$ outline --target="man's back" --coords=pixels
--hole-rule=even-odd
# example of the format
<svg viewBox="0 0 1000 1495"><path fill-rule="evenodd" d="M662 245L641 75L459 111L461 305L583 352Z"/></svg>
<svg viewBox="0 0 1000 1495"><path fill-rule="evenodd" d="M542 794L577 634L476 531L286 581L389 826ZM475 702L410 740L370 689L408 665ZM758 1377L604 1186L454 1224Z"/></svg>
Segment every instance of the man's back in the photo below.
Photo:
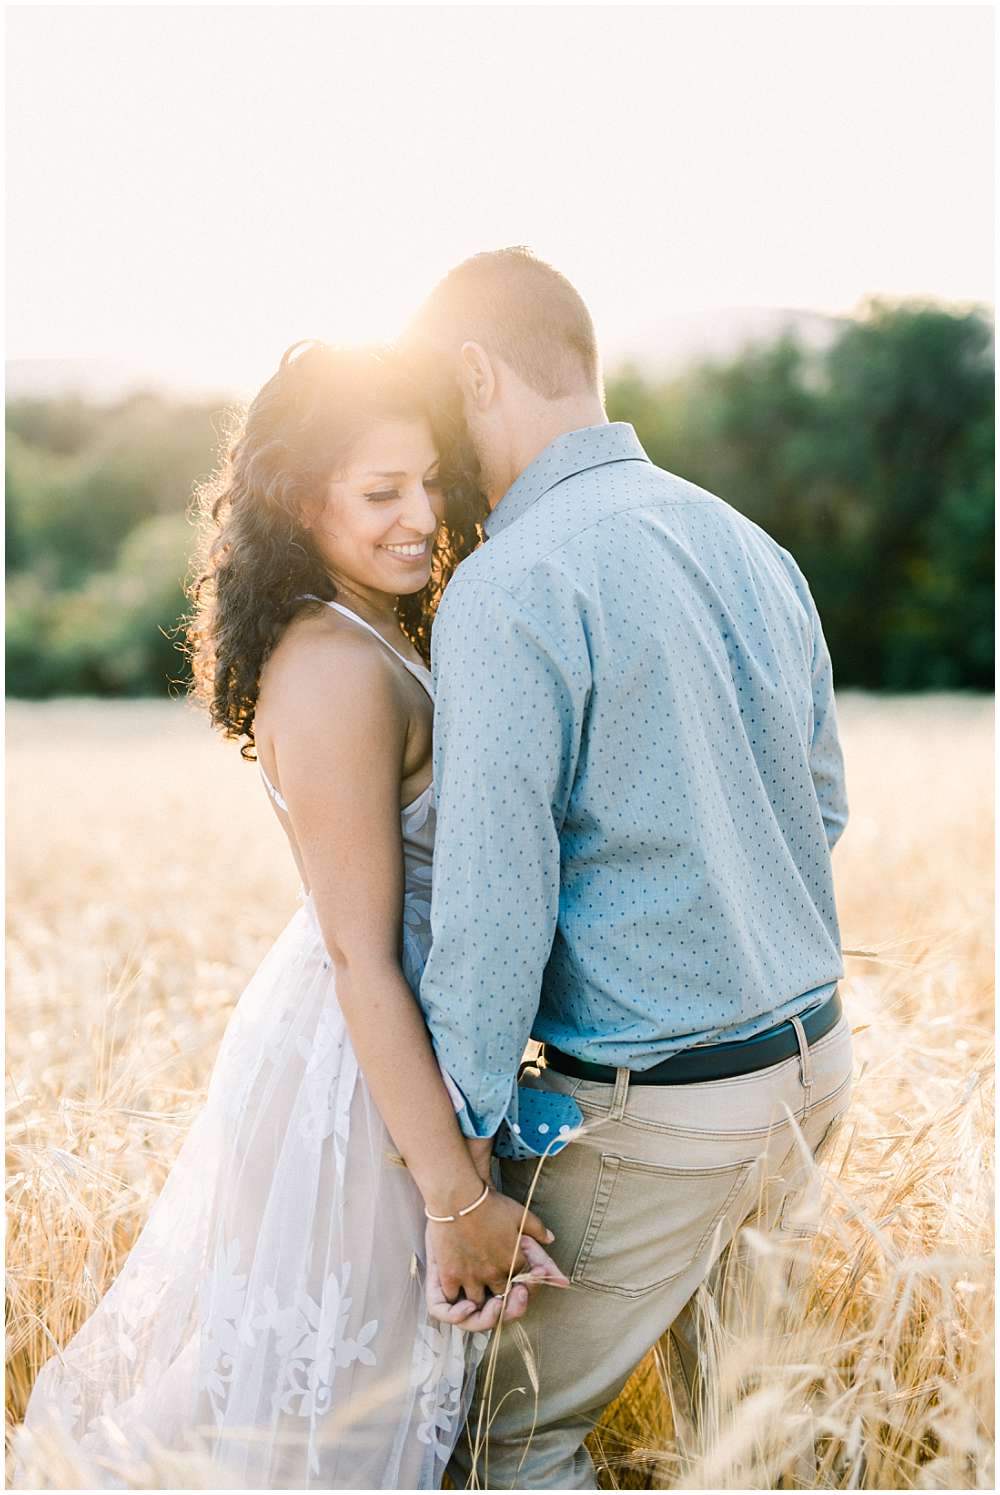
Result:
<svg viewBox="0 0 1000 1495"><path fill-rule="evenodd" d="M435 943L422 991L436 1039L450 1068L448 1005L453 1013L457 971L446 967L450 931L463 921L461 984L488 991L493 1013L517 1012L532 1034L577 1057L639 1070L691 1044L749 1036L822 1000L842 973L829 851L846 818L828 658L809 591L790 557L762 531L716 497L649 464L629 426L609 425L572 433L552 443L490 516L490 542L461 567L444 601L435 632L438 702L439 872L435 878ZM468 1083L460 1062L458 1080L484 1127L504 1110L501 1087ZM481 812L495 854L480 886L475 848L484 842Z"/></svg>
<svg viewBox="0 0 1000 1495"><path fill-rule="evenodd" d="M575 1290L535 1294L521 1335L498 1338L468 1425L489 1435L484 1464L493 1488L597 1488L584 1439L647 1350L669 1329L682 1352L692 1412L698 1402L695 1296L746 1219L768 1231L803 1186L805 1157L831 1137L849 1100L851 1032L834 987L841 969L829 852L846 819L829 661L813 602L792 559L722 501L651 466L629 426L605 422L596 334L584 301L560 272L517 247L476 256L449 272L419 312L411 336L454 388L491 507L487 543L457 570L434 621L436 836L430 953L419 991L438 1057L462 1094L457 1115L467 1137L490 1138L504 1193L535 1208L554 1235L553 1257ZM450 1472L464 1488L480 1450L458 1443ZM529 1034L546 1041L537 1063L520 1064ZM524 1349L538 1372L525 1397ZM445 1243L445 1255L460 1276L462 1254Z"/></svg>

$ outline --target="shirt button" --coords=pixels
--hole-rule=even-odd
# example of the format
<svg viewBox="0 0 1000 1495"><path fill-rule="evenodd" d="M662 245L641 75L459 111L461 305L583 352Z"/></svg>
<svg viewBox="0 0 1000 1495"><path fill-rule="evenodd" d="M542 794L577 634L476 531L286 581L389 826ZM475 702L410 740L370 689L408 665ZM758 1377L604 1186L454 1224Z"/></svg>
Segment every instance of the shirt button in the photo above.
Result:
<svg viewBox="0 0 1000 1495"><path fill-rule="evenodd" d="M543 1122L539 1124L538 1128L539 1134L547 1134L549 1130L549 1125Z"/></svg>

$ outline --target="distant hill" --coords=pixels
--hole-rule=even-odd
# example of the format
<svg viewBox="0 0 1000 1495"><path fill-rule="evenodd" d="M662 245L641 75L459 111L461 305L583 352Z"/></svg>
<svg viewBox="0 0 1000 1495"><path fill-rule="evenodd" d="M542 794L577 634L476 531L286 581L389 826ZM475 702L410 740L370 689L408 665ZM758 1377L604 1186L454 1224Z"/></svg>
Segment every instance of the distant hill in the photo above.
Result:
<svg viewBox="0 0 1000 1495"><path fill-rule="evenodd" d="M630 361L649 374L669 374L678 372L686 366L703 361L727 361L748 347L771 343L790 331L809 349L821 353L833 342L847 319L810 311L776 308L735 307L710 309L671 315L640 331L605 339L604 358L609 371Z"/></svg>
<svg viewBox="0 0 1000 1495"><path fill-rule="evenodd" d="M124 362L101 358L56 358L50 359L11 359L5 363L6 392L8 401L22 398L45 399L73 396L98 404L112 403L138 391L152 392L183 399L217 396L224 401L234 398L234 391L224 388L221 381L176 380Z"/></svg>
<svg viewBox="0 0 1000 1495"><path fill-rule="evenodd" d="M611 371L629 361L651 374L673 373L696 361L729 359L747 346L771 342L787 329L795 332L806 346L821 351L831 343L844 319L793 309L735 307L669 315L635 331L604 338L605 366ZM227 387L225 380L199 379L181 380L124 362L105 358L66 358L52 359L12 359L6 363L7 399L30 398L46 399L72 394L96 403L112 402L138 390L149 390L184 398L217 396L221 402L250 392Z"/></svg>

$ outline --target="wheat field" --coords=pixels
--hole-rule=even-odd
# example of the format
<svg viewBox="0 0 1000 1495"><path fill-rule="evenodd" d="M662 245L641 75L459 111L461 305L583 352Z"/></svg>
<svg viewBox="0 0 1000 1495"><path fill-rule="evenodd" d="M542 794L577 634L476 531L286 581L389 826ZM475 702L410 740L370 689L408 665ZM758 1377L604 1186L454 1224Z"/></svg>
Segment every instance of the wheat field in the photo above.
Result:
<svg viewBox="0 0 1000 1495"><path fill-rule="evenodd" d="M696 1489L992 1489L992 703L965 697L881 698L846 695L840 707L853 820L835 856L847 969L843 995L857 1037L855 1101L835 1149L817 1172L819 1234L802 1242L794 1281L779 1245L749 1228L700 1305L705 1333L705 1403L695 1424L672 1402L669 1340L654 1348L591 1440L605 1486ZM296 903L296 877L255 772L184 703L12 703L8 715L8 1419L16 1423L39 1365L84 1319L128 1251L199 1103L226 1019L247 978ZM72 1462L54 1452L38 1483L72 1489Z"/></svg>

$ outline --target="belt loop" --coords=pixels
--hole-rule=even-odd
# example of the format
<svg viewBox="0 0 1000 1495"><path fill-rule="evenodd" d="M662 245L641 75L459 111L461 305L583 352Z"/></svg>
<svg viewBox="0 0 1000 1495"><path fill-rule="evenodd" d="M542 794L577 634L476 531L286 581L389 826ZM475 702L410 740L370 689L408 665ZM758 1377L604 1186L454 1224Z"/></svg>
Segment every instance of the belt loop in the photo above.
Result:
<svg viewBox="0 0 1000 1495"><path fill-rule="evenodd" d="M623 1118L627 1100L630 1077L630 1071L625 1068L617 1068L614 1089L609 1116L609 1120L619 1120Z"/></svg>
<svg viewBox="0 0 1000 1495"><path fill-rule="evenodd" d="M811 1055L808 1042L802 1022L797 1016L793 1016L790 1020L795 1032L798 1044L799 1052L801 1082L804 1090L803 1109L807 1109L811 1102L811 1094L814 1078Z"/></svg>

